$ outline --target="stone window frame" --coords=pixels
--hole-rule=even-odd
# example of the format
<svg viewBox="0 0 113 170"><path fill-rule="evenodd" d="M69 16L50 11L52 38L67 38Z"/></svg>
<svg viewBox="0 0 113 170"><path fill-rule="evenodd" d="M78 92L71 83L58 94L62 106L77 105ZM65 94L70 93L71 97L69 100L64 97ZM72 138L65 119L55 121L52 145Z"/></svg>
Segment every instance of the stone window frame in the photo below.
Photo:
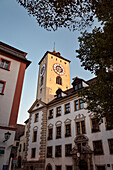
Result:
<svg viewBox="0 0 113 170"><path fill-rule="evenodd" d="M37 136L38 132L38 127L36 125L33 129L33 133L32 142L37 142L37 138L38 134Z"/></svg>
<svg viewBox="0 0 113 170"><path fill-rule="evenodd" d="M56 125L56 139L61 139L62 137L62 122L61 121L57 121L55 125ZM61 135L58 137L57 131L57 127L61 127Z"/></svg>
<svg viewBox="0 0 113 170"><path fill-rule="evenodd" d="M75 120L76 134L76 136L82 134L86 134L86 121L85 120L86 118L87 117L82 114L78 114L75 118L74 120ZM77 125L78 121L80 124L80 133L78 133L77 129ZM81 121L82 122L83 122L84 121L85 132L83 132L83 129Z"/></svg>
<svg viewBox="0 0 113 170"><path fill-rule="evenodd" d="M71 137L72 136L71 127L71 121L73 120L69 119L67 119L64 121L65 127L65 137ZM69 129L70 133L68 135L67 132L66 125L70 125L70 131Z"/></svg>

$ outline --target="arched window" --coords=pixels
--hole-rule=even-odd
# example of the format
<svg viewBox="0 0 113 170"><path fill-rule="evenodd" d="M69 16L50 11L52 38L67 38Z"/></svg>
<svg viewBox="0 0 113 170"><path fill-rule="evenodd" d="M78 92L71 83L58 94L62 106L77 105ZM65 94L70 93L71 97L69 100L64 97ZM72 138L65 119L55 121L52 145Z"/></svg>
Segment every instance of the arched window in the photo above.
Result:
<svg viewBox="0 0 113 170"><path fill-rule="evenodd" d="M57 76L56 79L56 84L58 84L62 85L62 78L59 76Z"/></svg>
<svg viewBox="0 0 113 170"><path fill-rule="evenodd" d="M43 84L43 75L41 78L41 85L40 86L44 85Z"/></svg>

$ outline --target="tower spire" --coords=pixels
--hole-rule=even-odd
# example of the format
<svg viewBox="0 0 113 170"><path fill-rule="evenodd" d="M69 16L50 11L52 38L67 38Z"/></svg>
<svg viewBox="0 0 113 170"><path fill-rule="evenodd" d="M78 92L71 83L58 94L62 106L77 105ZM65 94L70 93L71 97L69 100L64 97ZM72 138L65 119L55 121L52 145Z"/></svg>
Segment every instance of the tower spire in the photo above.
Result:
<svg viewBox="0 0 113 170"><path fill-rule="evenodd" d="M55 53L55 43L54 41L54 46L53 50Z"/></svg>

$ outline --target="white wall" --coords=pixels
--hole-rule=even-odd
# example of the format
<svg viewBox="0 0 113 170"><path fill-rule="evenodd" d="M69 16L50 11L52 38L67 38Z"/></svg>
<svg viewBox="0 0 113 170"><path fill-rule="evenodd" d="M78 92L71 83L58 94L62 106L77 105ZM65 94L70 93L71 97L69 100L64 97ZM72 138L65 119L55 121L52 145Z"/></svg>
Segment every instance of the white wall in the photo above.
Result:
<svg viewBox="0 0 113 170"><path fill-rule="evenodd" d="M14 142L15 131L7 130L0 129L0 147L5 147L5 153L2 155L1 153L0 158L0 170L2 170L3 165L8 165L9 161L10 154L12 146ZM5 140L4 135L6 133L9 132L11 133L11 135L8 141L4 142L3 141Z"/></svg>
<svg viewBox="0 0 113 170"><path fill-rule="evenodd" d="M3 58L8 60L11 61L10 70L11 71L8 71L4 69L0 69L0 80L6 81L6 83L4 91L4 95L0 95L0 115L2 115L0 119L0 125L4 126L8 126L9 122L10 115L11 111L12 105L13 100L16 86L18 75L20 64L20 62L14 60L6 57L2 55L0 55L0 58Z"/></svg>

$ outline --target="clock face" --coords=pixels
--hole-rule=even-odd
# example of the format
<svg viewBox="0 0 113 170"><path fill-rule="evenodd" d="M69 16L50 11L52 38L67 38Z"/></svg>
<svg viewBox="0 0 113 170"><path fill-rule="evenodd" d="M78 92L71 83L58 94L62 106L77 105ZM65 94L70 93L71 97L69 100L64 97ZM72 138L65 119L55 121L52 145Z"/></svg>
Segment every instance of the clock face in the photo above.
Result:
<svg viewBox="0 0 113 170"><path fill-rule="evenodd" d="M57 74L62 75L66 72L65 71L62 65L58 64L54 64L53 67L54 70Z"/></svg>
<svg viewBox="0 0 113 170"><path fill-rule="evenodd" d="M45 69L45 64L44 64L41 69L40 74L40 76L43 76Z"/></svg>

